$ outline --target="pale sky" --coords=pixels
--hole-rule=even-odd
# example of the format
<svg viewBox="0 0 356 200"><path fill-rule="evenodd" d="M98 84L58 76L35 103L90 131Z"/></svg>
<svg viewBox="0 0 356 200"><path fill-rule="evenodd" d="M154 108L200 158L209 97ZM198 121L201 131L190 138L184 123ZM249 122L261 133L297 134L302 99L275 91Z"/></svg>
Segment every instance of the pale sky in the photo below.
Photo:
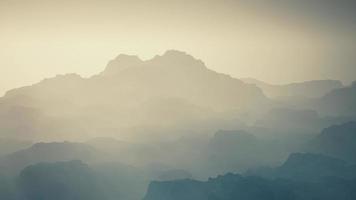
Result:
<svg viewBox="0 0 356 200"><path fill-rule="evenodd" d="M44 78L66 73L77 73L86 77L98 73L103 70L107 62L121 53L138 55L143 59L148 59L169 49L175 49L184 51L204 61L208 68L237 77L252 77L272 83L284 83L316 79L338 79L348 83L356 79L356 3L352 0L206 0L189 1L181 0L172 1L154 0L135 1L113 0L52 0L0 0L0 95L12 88L36 83Z"/></svg>

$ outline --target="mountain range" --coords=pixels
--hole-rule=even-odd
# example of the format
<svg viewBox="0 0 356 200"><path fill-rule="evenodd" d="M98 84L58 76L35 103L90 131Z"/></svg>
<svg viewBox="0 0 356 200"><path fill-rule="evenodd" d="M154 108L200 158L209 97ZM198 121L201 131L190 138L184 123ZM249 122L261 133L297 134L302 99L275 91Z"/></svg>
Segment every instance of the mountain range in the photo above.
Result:
<svg viewBox="0 0 356 200"><path fill-rule="evenodd" d="M116 135L120 132L129 132L138 127L160 127L191 126L201 121L219 118L219 113L255 109L269 101L258 87L248 84L224 74L218 73L207 68L203 62L183 52L171 50L161 56L157 56L150 60L142 61L137 56L120 55L109 63L104 71L89 78L83 78L75 74L59 75L53 78L46 79L36 84L8 91L0 100L0 130L7 136L19 136L23 138L42 138L46 139L53 138L75 138L78 132L85 137L100 136L104 132L108 135ZM15 117L17 122L12 122Z"/></svg>
<svg viewBox="0 0 356 200"><path fill-rule="evenodd" d="M67 74L45 79L32 85L8 91L0 100L0 199L17 200L37 200L41 199L76 200L98 199L109 200L119 199L130 200L229 200L241 199L292 200L330 199L355 200L356 176L355 138L356 128L356 82L349 86L345 86L338 80L319 80L280 85L270 84L253 79L238 79L209 69L201 60L181 51L170 50L149 60L141 60L138 56L121 54L109 62L104 70L93 76L84 78L76 74Z"/></svg>
<svg viewBox="0 0 356 200"><path fill-rule="evenodd" d="M356 151L356 121L350 121L350 122L334 125L326 128L316 137L307 145L308 151L316 153L320 153L331 156L348 161L349 162L356 163L356 156L354 152Z"/></svg>
<svg viewBox="0 0 356 200"><path fill-rule="evenodd" d="M221 200L231 200L235 199L248 200L258 200L262 199L273 200L288 200L333 199L351 200L356 197L354 191L356 187L356 166L349 165L342 161L334 158L321 155L296 153L290 155L288 159L279 167L269 170L268 176L266 176L266 171L247 175L242 175L229 173L212 178L210 178L206 181L199 181L190 179L186 179L170 181L155 181L150 184L144 200L204 200L208 199Z"/></svg>
<svg viewBox="0 0 356 200"><path fill-rule="evenodd" d="M256 79L250 78L242 78L241 80L247 83L254 84L258 87L262 89L266 96L276 99L296 98L300 97L309 98L315 98L320 97L330 92L330 91L344 87L341 81L335 80L316 80L301 82L286 84L282 84L280 85L267 83Z"/></svg>

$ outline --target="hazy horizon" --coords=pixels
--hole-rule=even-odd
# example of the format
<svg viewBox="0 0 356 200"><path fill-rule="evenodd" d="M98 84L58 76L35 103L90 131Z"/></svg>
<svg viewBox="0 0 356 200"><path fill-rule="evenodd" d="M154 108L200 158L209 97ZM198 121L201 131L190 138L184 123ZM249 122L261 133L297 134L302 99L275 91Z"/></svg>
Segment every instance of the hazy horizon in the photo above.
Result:
<svg viewBox="0 0 356 200"><path fill-rule="evenodd" d="M0 200L318 200L356 200L356 0L0 0Z"/></svg>
<svg viewBox="0 0 356 200"><path fill-rule="evenodd" d="M2 0L0 4L0 28L2 33L0 37L0 94L10 89L35 83L45 78L52 77L57 74L76 73L86 77L96 74L103 70L107 62L120 54L138 55L143 59L149 59L155 55L160 55L169 48L184 51L204 61L208 68L237 78L250 77L276 84L305 81L316 79L336 79L348 84L356 79L356 62L354 58L356 26L354 22L356 18L355 3L351 0L344 0L339 2L318 0L310 1L294 1L290 0L281 2L276 0L260 1L211 1L129 1L97 0L61 1L23 0L18 1Z"/></svg>
<svg viewBox="0 0 356 200"><path fill-rule="evenodd" d="M43 77L38 77L38 79L31 82L25 83L21 85L15 85L11 88L8 88L4 90L0 90L0 97L1 97L6 94L5 93L14 89L16 89L32 85L40 82L46 79L49 79L54 78L59 75L77 74L83 78L90 78L94 76L99 74L104 71L110 62L120 55L136 56L143 61L148 61L154 59L154 57L158 56L162 56L165 52L172 50L186 53L189 55L191 55L187 52L175 49L168 49L162 53L155 55L152 57L145 58L139 55L135 54L121 53L114 57L108 60L104 66L98 71L91 74L81 74L77 72L65 72L61 73L53 74ZM255 79L255 80L264 82L268 84L277 85L286 85L296 83L300 83L312 81L327 80L335 80L340 81L346 86L350 85L353 81L348 82L346 81L335 79L327 79L329 78L321 79L314 79L298 80L294 81L278 82L270 82L263 79L259 79L255 77L247 76L249 77L237 77L231 74L224 72L219 71L212 67L206 66L207 68L215 71L219 73L225 74L237 79L243 80L248 79ZM200 59L195 57L197 59L201 60L206 65L204 61Z"/></svg>

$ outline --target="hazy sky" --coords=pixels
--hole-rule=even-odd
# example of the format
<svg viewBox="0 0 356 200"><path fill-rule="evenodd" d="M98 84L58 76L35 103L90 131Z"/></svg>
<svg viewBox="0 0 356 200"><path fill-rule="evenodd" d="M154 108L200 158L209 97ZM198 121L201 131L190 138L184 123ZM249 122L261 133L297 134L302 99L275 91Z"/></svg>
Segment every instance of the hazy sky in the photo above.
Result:
<svg viewBox="0 0 356 200"><path fill-rule="evenodd" d="M182 0L175 1L149 0L140 1L106 0L0 0L0 94L11 88L34 83L44 78L65 73L77 73L84 76L90 76L103 70L107 62L121 53L138 55L145 60L157 54L161 54L168 49L176 49L185 51L204 61L208 67L217 71L230 74L235 77L252 77L274 83L282 83L315 79L339 79L348 83L356 79L356 4L354 0L233 0L229 1L217 0L188 1Z"/></svg>

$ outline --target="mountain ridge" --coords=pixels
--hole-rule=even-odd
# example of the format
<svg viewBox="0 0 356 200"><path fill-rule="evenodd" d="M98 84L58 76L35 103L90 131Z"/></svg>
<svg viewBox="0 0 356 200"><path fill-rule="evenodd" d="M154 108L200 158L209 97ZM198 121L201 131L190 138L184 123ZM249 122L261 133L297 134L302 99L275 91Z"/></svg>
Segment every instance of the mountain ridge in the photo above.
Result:
<svg viewBox="0 0 356 200"><path fill-rule="evenodd" d="M328 79L322 80L312 80L308 81L298 82L283 84L272 84L252 78L242 78L241 80L247 83L254 84L259 87L264 91L265 95L271 98L284 99L288 97L297 97L314 98L323 96L334 89L338 89L344 87L341 81L337 80Z"/></svg>
<svg viewBox="0 0 356 200"><path fill-rule="evenodd" d="M253 85L245 83L228 75L216 72L207 68L203 62L184 52L173 50L169 50L162 55L156 56L149 60L144 61L136 56L120 55L113 60L109 62L105 70L92 77L84 78L76 74L58 75L54 78L46 79L36 84L8 91L4 97L0 98L0 111L11 106L21 106L38 109L44 119L39 121L33 131L39 135L48 134L48 132L54 132L59 135L63 135L67 133L60 133L65 123L71 124L69 132L85 132L81 134L92 137L103 136L97 134L103 130L112 130L105 136L111 136L117 132L126 132L134 127L152 126L157 127L171 127L178 126L182 127L215 117L216 113L233 112L251 109L257 110L263 105L271 102L259 88ZM16 130L19 125L10 123L8 129L12 130L8 134L17 135ZM161 109L156 109L158 104ZM33 127L29 127L30 133Z"/></svg>

